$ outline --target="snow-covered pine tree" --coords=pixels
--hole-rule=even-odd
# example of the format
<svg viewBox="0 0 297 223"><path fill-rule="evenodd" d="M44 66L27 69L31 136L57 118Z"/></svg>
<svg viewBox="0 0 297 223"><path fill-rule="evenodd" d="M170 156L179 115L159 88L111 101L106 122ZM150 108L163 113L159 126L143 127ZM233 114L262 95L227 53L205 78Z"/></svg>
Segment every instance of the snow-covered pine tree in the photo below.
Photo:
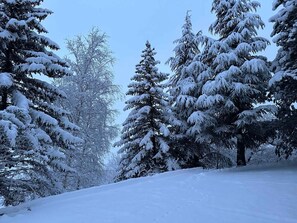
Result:
<svg viewBox="0 0 297 223"><path fill-rule="evenodd" d="M283 155L287 158L297 147L297 109L296 105L297 101L297 62L297 0L276 0L273 4L273 10L280 10L269 20L274 23L274 26L272 36L275 36L273 40L279 48L275 59L272 64L272 70L275 74L270 81L271 91L278 108L277 118L278 116L277 128L280 134L280 140L277 146L277 151L278 155Z"/></svg>
<svg viewBox="0 0 297 223"><path fill-rule="evenodd" d="M142 55L142 59L136 67L136 74L131 78L132 82L128 85L129 89L127 93L131 98L127 100L125 110L131 110L123 125L121 140L115 144L120 147L119 153L122 155L117 180L140 177L155 173L171 170L178 168L176 161L172 158L169 146L169 141L170 133L168 129L168 107L167 96L164 92L164 85L161 83L166 80L169 75L159 72L156 66L159 62L155 60L155 51L148 41Z"/></svg>
<svg viewBox="0 0 297 223"><path fill-rule="evenodd" d="M73 149L76 142L81 141L68 132L78 128L66 118L67 112L54 104L55 99L66 96L62 92L47 82L40 79L38 75L50 78L57 78L70 74L65 62L51 51L59 49L58 45L41 34L47 32L41 23L52 11L40 8L41 0L0 0L0 87L1 95L0 118L0 195L4 197L6 205L14 205L29 198L59 193L61 188L59 184L55 179L55 169L64 170L68 167L63 163L65 149Z"/></svg>
<svg viewBox="0 0 297 223"><path fill-rule="evenodd" d="M234 161L231 150L223 149L224 145L221 144L220 136L216 136L212 133L211 129L215 127L216 123L215 119L210 111L201 103L201 99L204 100L203 91L203 87L205 83L213 78L213 73L211 69L208 65L212 59L210 55L209 51L216 40L210 37L202 35L197 36L197 40L201 48L201 52L196 55L192 61L186 68L186 72L191 73L195 78L196 82L194 90L192 94L195 101L194 105L191 108L191 112L187 120L188 126L186 133L199 147L199 160L198 164L206 168L220 168L229 167L233 165L233 159Z"/></svg>
<svg viewBox="0 0 297 223"><path fill-rule="evenodd" d="M182 27L182 37L174 41L176 45L174 49L174 56L170 58L167 63L169 64L173 73L168 83L170 98L170 104L172 108L171 130L172 134L172 146L175 152L175 155L181 167L188 167L199 166L199 158L201 154L201 149L199 144L195 143L195 136L194 136L188 132L191 125L189 122L190 115L194 112L197 93L197 78L196 74L192 69L188 69L188 67L191 63L196 55L200 52L199 49L198 37L201 33L195 35L192 31L191 15L187 12L184 25Z"/></svg>
<svg viewBox="0 0 297 223"><path fill-rule="evenodd" d="M64 177L64 187L68 190L72 190L94 186L100 184L103 176L103 167L104 157L112 145L111 141L118 135L118 129L113 123L116 111L112 107L114 102L119 95L119 87L113 83L113 74L111 70L114 60L107 44L107 37L105 33L101 33L97 28L93 28L87 36L77 36L75 39L67 41L67 47L71 56L66 60L74 74L57 80L57 86L67 94L67 99L60 101L63 107L68 109L71 113L71 120L80 127L79 135L84 141L74 154L67 154L67 161L68 165L75 169L76 173L67 173Z"/></svg>
<svg viewBox="0 0 297 223"><path fill-rule="evenodd" d="M266 58L257 54L261 51L264 50L269 42L264 38L258 36L257 30L265 25L258 14L253 13L260 6L259 2L247 0L214 0L212 6L212 10L216 15L217 19L210 27L210 31L215 35L219 36L219 40L213 42L207 53L208 76L209 80L205 83L202 89L202 93L197 102L197 106L204 109L200 117L210 117L214 120L204 124L203 131L208 133L210 140L214 140L219 139L225 146L237 148L237 165L246 165L245 149L254 146L265 138L261 131L261 126L259 121L267 108L263 106L254 106L265 101L268 81L271 76L267 65Z"/></svg>

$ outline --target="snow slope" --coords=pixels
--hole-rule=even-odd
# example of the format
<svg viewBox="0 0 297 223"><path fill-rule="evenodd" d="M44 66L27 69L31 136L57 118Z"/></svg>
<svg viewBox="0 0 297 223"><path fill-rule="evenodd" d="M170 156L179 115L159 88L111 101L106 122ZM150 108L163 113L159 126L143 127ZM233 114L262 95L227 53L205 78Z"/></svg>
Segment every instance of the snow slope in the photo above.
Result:
<svg viewBox="0 0 297 223"><path fill-rule="evenodd" d="M260 223L272 223L277 222L282 223L297 222L297 163L258 168L250 167L213 171L207 171L199 169L193 169L177 171L144 178L128 180L124 182L78 191L36 200L16 207L0 209L0 213L4 214L0 219L0 223L105 223L200 223L243 223L247 222Z"/></svg>

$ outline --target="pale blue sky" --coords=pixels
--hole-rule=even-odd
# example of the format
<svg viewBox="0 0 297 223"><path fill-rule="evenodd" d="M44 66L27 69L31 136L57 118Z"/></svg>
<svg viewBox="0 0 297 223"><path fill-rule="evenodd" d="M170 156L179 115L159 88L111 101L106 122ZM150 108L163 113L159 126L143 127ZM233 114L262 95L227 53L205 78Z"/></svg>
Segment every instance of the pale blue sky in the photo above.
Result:
<svg viewBox="0 0 297 223"><path fill-rule="evenodd" d="M210 12L212 0L152 0L150 1L138 0L45 0L43 6L55 12L45 20L43 24L49 32L48 36L60 45L61 49L57 54L63 57L68 54L65 48L65 39L70 39L77 35L81 34L86 35L95 26L104 32L109 36L109 45L114 54L116 61L114 68L115 82L121 86L124 94L127 90L127 85L134 74L135 66L140 60L140 56L141 52L144 48L146 40L149 40L157 52L156 59L160 60L161 64L159 67L162 72L170 72L168 66L164 64L169 57L173 55L172 50L174 47L173 41L181 36L181 27L184 22L184 18L187 10L191 10L193 27L194 32L202 30L204 34L208 34L208 28L215 18ZM258 12L261 16L266 25L265 30L258 33L271 40L270 35L272 28L272 24L269 24L268 19L273 15L272 8L272 0L258 0L262 5ZM277 48L273 44L264 52L268 58L272 59ZM125 103L116 103L116 106L122 114L117 120L119 124L124 120L126 115L121 112Z"/></svg>

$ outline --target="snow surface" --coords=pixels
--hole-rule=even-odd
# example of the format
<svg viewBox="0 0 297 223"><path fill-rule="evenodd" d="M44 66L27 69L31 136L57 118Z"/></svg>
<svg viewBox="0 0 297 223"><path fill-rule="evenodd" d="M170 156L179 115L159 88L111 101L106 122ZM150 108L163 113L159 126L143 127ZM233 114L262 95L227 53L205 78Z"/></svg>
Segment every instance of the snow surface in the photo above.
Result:
<svg viewBox="0 0 297 223"><path fill-rule="evenodd" d="M97 187L36 200L16 207L0 209L0 213L5 214L0 217L0 223L93 223L97 222L104 223L150 223L154 222L161 223L219 223L243 223L247 222L260 223L272 223L276 222L287 223L297 223L297 163L292 162L288 164L280 164L276 166L250 167L208 171L200 169L181 170L138 179L133 179L114 184Z"/></svg>
<svg viewBox="0 0 297 223"><path fill-rule="evenodd" d="M8 73L0 73L0 87L4 87L8 88L12 86L13 84L12 78L10 74Z"/></svg>

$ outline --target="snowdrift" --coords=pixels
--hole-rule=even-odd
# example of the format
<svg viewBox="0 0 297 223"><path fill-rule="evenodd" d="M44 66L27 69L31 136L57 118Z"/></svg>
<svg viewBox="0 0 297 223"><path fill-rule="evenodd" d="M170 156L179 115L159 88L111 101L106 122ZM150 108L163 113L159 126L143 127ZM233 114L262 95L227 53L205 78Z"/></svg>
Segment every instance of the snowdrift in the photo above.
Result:
<svg viewBox="0 0 297 223"><path fill-rule="evenodd" d="M161 174L150 177L129 180L114 184L97 187L36 200L14 207L0 209L0 223L7 223L137 223L224 223L243 223L247 222L260 223L297 223L297 163L290 163L272 166L236 168L223 170L210 170L194 169L184 170Z"/></svg>

